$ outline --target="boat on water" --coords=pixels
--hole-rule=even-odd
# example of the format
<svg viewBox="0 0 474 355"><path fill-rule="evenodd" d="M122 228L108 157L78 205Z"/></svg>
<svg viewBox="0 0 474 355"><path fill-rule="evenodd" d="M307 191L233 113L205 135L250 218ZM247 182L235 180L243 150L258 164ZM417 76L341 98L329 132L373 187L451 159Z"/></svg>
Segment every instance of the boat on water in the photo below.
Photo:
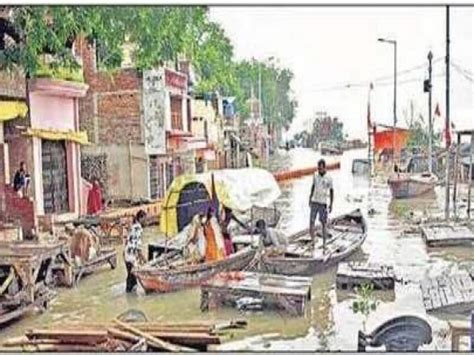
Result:
<svg viewBox="0 0 474 355"><path fill-rule="evenodd" d="M408 162L405 168L399 169L389 177L388 182L393 198L398 199L404 199L416 197L427 193L433 191L439 180L437 176L433 173L429 172L431 163L431 168L433 171L435 167L432 162L428 160L420 154L415 154L408 159Z"/></svg>
<svg viewBox="0 0 474 355"><path fill-rule="evenodd" d="M388 182L393 198L398 199L404 199L419 196L434 190L435 187L438 182L438 178L433 174L426 172L428 173L397 173L389 178Z"/></svg>
<svg viewBox="0 0 474 355"><path fill-rule="evenodd" d="M238 271L250 266L256 255L258 248L252 246L248 246L222 260L205 263L195 264L186 264L182 256L181 250L170 248L168 253L164 254L161 258L155 259L134 272L140 284L147 293L156 292L162 293L175 291L186 288L200 285L220 272Z"/></svg>
<svg viewBox="0 0 474 355"><path fill-rule="evenodd" d="M358 209L354 211L337 217L329 221L328 226L328 238L326 241L326 249L323 248L323 242L321 233L321 229L317 230L318 237L315 244L311 239L308 229L299 232L289 237L287 249L283 255L263 255L259 261L259 270L265 272L285 275L290 276L311 276L328 268L355 253L364 242L367 235L367 229L366 222L360 210Z"/></svg>
<svg viewBox="0 0 474 355"><path fill-rule="evenodd" d="M187 235L187 230L193 217L197 214L205 215L210 206L218 207L223 206L242 213L250 212L259 218L266 215L273 220L278 217L275 213L269 214L269 206L275 202L281 192L275 179L271 173L262 169L252 168L221 170L210 173L178 176L170 186L165 197L160 218L160 229L167 237L164 241L149 244L149 262L133 271L138 281L146 292L170 292L189 287L197 286L213 277L216 273L243 270L254 262L259 246L247 245L221 260L193 264L183 258Z"/></svg>
<svg viewBox="0 0 474 355"><path fill-rule="evenodd" d="M343 150L336 144L331 143L327 142L321 142L319 146L319 149L322 155L341 155L343 154Z"/></svg>

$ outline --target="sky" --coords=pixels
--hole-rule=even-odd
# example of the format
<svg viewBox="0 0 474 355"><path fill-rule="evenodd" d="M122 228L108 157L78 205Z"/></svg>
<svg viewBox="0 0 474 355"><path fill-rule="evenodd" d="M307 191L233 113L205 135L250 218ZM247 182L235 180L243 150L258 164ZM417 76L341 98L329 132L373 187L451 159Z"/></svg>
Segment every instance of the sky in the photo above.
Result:
<svg viewBox="0 0 474 355"><path fill-rule="evenodd" d="M323 111L342 120L348 137L365 139L367 135L367 106L369 98L369 82L375 83L370 96L371 116L376 123L393 124L393 89L394 51L392 45L378 42L377 38L395 39L397 43L397 114L399 126L406 126L413 107L413 115L416 119L422 115L427 123L428 109L428 95L423 92L423 80L427 77L428 51L433 51L433 112L438 102L443 117L434 119L435 130L441 130L445 114L445 96L446 12L445 7L266 7L210 7L210 17L222 25L232 42L237 59L254 58L263 60L272 56L276 57L281 65L291 69L295 75L292 86L293 92L299 106L289 133L296 133L308 125L315 116L315 112ZM474 51L474 7L451 7L450 14L451 59L458 67L468 71L469 80L451 66L450 116L456 128L474 128ZM355 83L360 85L349 88L344 86Z"/></svg>

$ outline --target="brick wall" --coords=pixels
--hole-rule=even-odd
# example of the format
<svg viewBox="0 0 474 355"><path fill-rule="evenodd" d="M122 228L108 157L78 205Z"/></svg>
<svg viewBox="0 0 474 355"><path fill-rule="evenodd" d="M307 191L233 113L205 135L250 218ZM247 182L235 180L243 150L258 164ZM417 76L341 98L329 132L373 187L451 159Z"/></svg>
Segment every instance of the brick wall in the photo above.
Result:
<svg viewBox="0 0 474 355"><path fill-rule="evenodd" d="M25 98L26 94L25 93L25 80L24 76L20 75L18 72L8 73L4 71L0 71L0 96L8 97L13 98Z"/></svg>
<svg viewBox="0 0 474 355"><path fill-rule="evenodd" d="M99 143L107 145L110 144L128 144L129 140L136 144L142 142L141 127L141 121L140 108L141 94L118 91L117 93L99 96L97 102L97 113L100 118L99 123Z"/></svg>
<svg viewBox="0 0 474 355"><path fill-rule="evenodd" d="M37 224L37 220L34 202L28 198L20 198L11 186L5 186L4 189L5 193L6 205L6 209L5 218L7 221L16 223L17 221L21 226L23 231L23 235L27 236L32 234L32 230L36 230Z"/></svg>
<svg viewBox="0 0 474 355"><path fill-rule="evenodd" d="M129 139L135 144L142 144L141 93L141 75L136 69L124 69L110 73L97 71L94 45L81 38L76 41L75 48L76 55L82 58L85 82L89 85L89 91L85 98L80 100L79 109L80 123L81 129L87 130L90 141L100 145L119 144L128 144Z"/></svg>

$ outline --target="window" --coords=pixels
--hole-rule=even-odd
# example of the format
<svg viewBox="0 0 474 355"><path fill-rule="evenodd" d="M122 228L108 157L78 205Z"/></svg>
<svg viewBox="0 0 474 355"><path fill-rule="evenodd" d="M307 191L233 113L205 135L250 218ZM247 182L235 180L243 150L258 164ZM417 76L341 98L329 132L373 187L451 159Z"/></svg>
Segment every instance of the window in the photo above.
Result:
<svg viewBox="0 0 474 355"><path fill-rule="evenodd" d="M173 130L183 130L182 109L182 98L178 96L172 96L170 97L171 103L171 125Z"/></svg>

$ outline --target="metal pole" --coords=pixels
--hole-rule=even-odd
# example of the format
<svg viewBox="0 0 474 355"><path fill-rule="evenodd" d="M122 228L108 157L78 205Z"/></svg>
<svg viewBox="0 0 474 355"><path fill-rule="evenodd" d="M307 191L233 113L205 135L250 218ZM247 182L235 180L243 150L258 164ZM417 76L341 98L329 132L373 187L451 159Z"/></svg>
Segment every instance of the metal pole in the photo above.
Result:
<svg viewBox="0 0 474 355"><path fill-rule="evenodd" d="M450 127L449 105L450 91L450 25L449 4L446 8L446 72L446 125L445 129L449 129ZM450 197L450 192L449 188L450 182L450 165L449 167L450 154L449 145L446 141L447 156L446 167L446 180L445 203L445 218L449 219L450 215L449 211Z"/></svg>
<svg viewBox="0 0 474 355"><path fill-rule="evenodd" d="M368 165L369 179L372 175L372 167L371 150L371 135L370 130L371 132L371 128L369 125L368 130Z"/></svg>
<svg viewBox="0 0 474 355"><path fill-rule="evenodd" d="M467 209L467 213L468 219L470 219L471 205L471 198L472 178L473 171L472 166L473 162L472 157L474 153L474 132L472 133L471 134L471 140L470 144L471 144L470 148L469 171L468 196Z"/></svg>
<svg viewBox="0 0 474 355"><path fill-rule="evenodd" d="M393 111L394 119L393 140L393 159L395 162L395 143L397 119L397 42L393 40L394 48L394 101L393 106L394 104Z"/></svg>
<svg viewBox="0 0 474 355"><path fill-rule="evenodd" d="M259 121L262 122L263 122L262 113L262 89L261 72L261 66L259 63L259 79L258 83L259 87L259 91L258 95L259 97Z"/></svg>
<svg viewBox="0 0 474 355"><path fill-rule="evenodd" d="M368 162L369 178L371 178L372 174L372 167L371 148L372 150L371 141L371 133L372 127L371 116L370 107L372 83L369 87L368 100L368 113L367 111L368 119L367 121L368 127L367 126L368 132Z"/></svg>
<svg viewBox="0 0 474 355"><path fill-rule="evenodd" d="M428 140L429 146L428 152L429 156L428 159L429 169L429 173L432 174L432 164L433 166L432 159L432 130L433 132L432 125L432 61L433 55L431 51L428 53L429 69L428 67L429 79L429 99L428 106L429 113L428 111L429 125L429 142Z"/></svg>

